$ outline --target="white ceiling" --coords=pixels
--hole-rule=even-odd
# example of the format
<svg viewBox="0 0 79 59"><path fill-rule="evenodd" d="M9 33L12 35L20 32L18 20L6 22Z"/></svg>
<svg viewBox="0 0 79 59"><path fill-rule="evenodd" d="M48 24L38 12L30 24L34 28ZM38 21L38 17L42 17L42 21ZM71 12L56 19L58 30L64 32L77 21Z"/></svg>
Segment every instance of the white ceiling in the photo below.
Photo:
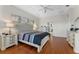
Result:
<svg viewBox="0 0 79 59"><path fill-rule="evenodd" d="M67 14L67 12L69 8L69 7L64 6L66 5L43 5L48 7L49 8L53 9L54 10L49 10L47 9L45 14L44 11L43 7L42 7L39 5L16 5L16 7L17 7L32 14L38 17L53 16L59 15L63 15Z"/></svg>

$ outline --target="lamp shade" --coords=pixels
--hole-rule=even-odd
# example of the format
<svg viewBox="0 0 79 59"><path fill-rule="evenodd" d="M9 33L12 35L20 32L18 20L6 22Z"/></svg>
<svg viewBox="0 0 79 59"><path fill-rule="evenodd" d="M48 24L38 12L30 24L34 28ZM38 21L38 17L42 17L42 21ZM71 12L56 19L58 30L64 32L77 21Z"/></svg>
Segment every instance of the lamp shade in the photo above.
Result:
<svg viewBox="0 0 79 59"><path fill-rule="evenodd" d="M7 23L6 26L9 27L14 27L14 24L12 23Z"/></svg>
<svg viewBox="0 0 79 59"><path fill-rule="evenodd" d="M35 22L33 25L33 30L36 30L37 28L37 26Z"/></svg>
<svg viewBox="0 0 79 59"><path fill-rule="evenodd" d="M5 23L9 23L13 21L7 19L3 21L7 22Z"/></svg>

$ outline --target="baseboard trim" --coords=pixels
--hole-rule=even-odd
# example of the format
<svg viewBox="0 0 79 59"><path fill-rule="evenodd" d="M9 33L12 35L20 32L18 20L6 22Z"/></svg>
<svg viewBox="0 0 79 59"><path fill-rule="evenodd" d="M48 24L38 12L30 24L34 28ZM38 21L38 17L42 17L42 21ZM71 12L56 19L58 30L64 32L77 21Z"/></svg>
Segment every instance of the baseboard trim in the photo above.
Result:
<svg viewBox="0 0 79 59"><path fill-rule="evenodd" d="M74 53L75 53L79 54L79 50L74 49Z"/></svg>

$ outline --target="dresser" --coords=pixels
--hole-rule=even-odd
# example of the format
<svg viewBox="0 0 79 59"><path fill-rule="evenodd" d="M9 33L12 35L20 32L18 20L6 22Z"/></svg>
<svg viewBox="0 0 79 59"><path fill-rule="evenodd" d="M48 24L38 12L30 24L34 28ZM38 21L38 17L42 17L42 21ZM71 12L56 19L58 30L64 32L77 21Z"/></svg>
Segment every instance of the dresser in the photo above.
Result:
<svg viewBox="0 0 79 59"><path fill-rule="evenodd" d="M17 45L18 43L17 39L17 35L15 34L2 33L0 36L0 48L1 50L5 50L5 49L14 45Z"/></svg>
<svg viewBox="0 0 79 59"><path fill-rule="evenodd" d="M78 30L75 34L75 38L74 43L75 41L74 46L74 51L75 53L79 53L79 32Z"/></svg>
<svg viewBox="0 0 79 59"><path fill-rule="evenodd" d="M79 31L71 31L68 33L67 42L71 45L69 46L73 47L73 51L76 53L79 53Z"/></svg>

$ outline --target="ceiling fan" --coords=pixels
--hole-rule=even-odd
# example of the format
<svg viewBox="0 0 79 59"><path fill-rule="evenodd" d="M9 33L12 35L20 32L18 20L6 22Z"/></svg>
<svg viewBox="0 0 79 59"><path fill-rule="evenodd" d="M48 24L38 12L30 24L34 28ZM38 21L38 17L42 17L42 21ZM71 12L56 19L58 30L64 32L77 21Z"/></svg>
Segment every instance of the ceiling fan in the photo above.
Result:
<svg viewBox="0 0 79 59"><path fill-rule="evenodd" d="M39 6L43 8L40 10L43 10L45 14L47 12L47 10L52 11L53 11L53 9L48 7L51 5L41 5Z"/></svg>
<svg viewBox="0 0 79 59"><path fill-rule="evenodd" d="M53 7L49 7L52 5L41 5L39 6L43 9L39 9L41 10L45 13L48 11L52 11L56 10L51 8ZM65 7L70 7L70 5L65 5Z"/></svg>
<svg viewBox="0 0 79 59"><path fill-rule="evenodd" d="M71 5L66 5L64 6L69 7Z"/></svg>

